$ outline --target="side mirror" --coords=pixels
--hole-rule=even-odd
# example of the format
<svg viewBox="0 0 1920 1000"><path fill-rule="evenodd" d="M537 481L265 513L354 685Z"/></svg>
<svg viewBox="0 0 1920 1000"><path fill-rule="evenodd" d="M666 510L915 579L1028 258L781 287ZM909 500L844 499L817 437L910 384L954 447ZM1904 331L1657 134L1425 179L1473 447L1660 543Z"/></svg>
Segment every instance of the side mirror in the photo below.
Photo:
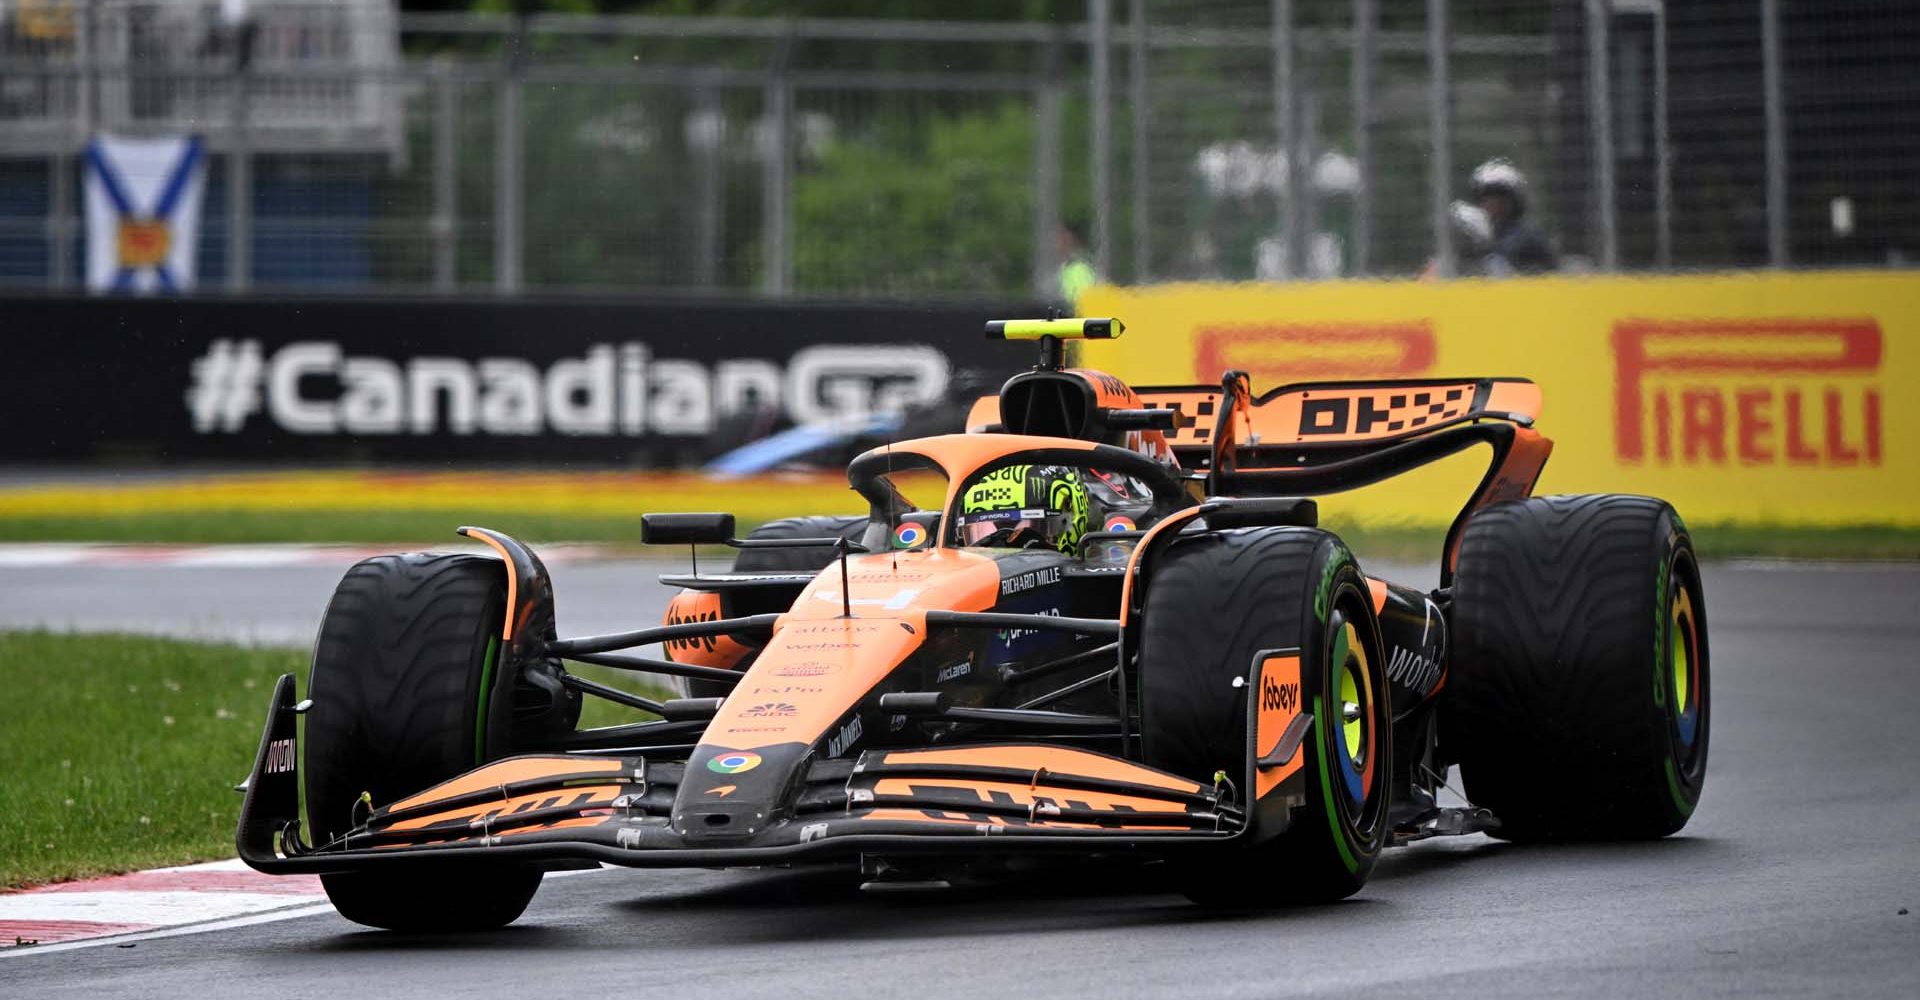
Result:
<svg viewBox="0 0 1920 1000"><path fill-rule="evenodd" d="M655 513L642 515L641 541L646 544L723 544L733 539L735 531L735 517L730 513Z"/></svg>
<svg viewBox="0 0 1920 1000"><path fill-rule="evenodd" d="M1102 412L1107 428L1115 430L1145 430L1149 429L1167 431L1177 429L1177 414L1171 409L1111 409Z"/></svg>

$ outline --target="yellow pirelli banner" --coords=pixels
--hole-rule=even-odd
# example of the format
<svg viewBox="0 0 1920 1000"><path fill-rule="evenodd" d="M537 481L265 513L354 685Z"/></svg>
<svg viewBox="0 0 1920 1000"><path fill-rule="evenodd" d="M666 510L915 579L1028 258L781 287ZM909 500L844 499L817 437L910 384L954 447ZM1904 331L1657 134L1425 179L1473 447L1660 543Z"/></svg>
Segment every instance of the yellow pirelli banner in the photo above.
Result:
<svg viewBox="0 0 1920 1000"><path fill-rule="evenodd" d="M1920 524L1920 271L1661 277L1567 277L1439 282L1341 282L1294 285L1183 285L1091 289L1080 301L1081 314L1122 318L1125 337L1084 347L1082 360L1137 385L1216 382L1227 368L1249 371L1256 396L1288 381L1521 375L1541 384L1546 402L1537 427L1557 444L1536 492L1637 492L1664 497L1695 522ZM1354 493L1327 508L1363 520L1443 522L1484 469L1485 457L1470 452L1439 467Z"/></svg>

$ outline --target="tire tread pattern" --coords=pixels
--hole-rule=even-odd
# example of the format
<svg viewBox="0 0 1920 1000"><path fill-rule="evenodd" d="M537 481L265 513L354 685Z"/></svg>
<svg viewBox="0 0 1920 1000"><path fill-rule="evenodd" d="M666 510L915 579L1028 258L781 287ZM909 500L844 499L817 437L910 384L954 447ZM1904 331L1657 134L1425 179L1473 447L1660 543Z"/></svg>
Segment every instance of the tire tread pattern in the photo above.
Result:
<svg viewBox="0 0 1920 1000"><path fill-rule="evenodd" d="M306 717L305 764L309 823L316 841L323 844L351 828L362 791L382 805L474 767L484 653L505 612L505 572L498 560L466 554L442 555L412 553L374 557L352 567L337 587L317 639L307 688L314 703ZM322 874L322 883L337 910L348 919L371 926L404 931L460 931L501 927L522 913L542 879L538 869L482 863L455 865L425 862L371 872ZM496 756L506 748L485 747L484 756Z"/></svg>
<svg viewBox="0 0 1920 1000"><path fill-rule="evenodd" d="M1300 646L1303 620L1291 607L1310 586L1307 576L1314 554L1328 536L1313 529L1274 531L1242 529L1177 539L1155 563L1142 619L1141 660L1156 664L1169 659L1188 664L1184 671L1143 670L1140 693L1143 705L1153 704L1152 725L1143 725L1143 742L1150 763L1197 780L1209 781L1217 768L1237 769L1245 752L1241 742L1244 725L1232 726L1238 706L1222 710L1221 697L1248 670L1252 655L1259 650ZM1277 607L1261 604L1262 598L1288 602Z"/></svg>
<svg viewBox="0 0 1920 1000"><path fill-rule="evenodd" d="M1358 596L1359 569L1337 537L1313 528L1264 527L1213 531L1177 539L1150 565L1140 644L1139 666L1144 763L1207 783L1217 769L1237 776L1247 764L1247 679L1257 654L1269 649L1300 648L1303 656L1302 699L1315 697L1330 684L1320 648L1327 637L1314 606L1322 575L1345 580L1363 614L1370 610ZM1197 903L1238 908L1334 901L1351 895L1362 887L1385 835L1384 820L1363 835L1347 831L1346 820L1327 816L1311 767L1328 749L1316 736L1308 747L1307 803L1293 809L1292 826L1248 850L1227 849L1179 864L1184 892ZM1384 720L1377 720L1378 749L1390 759L1392 746ZM1377 648L1377 630L1369 619L1363 628ZM1342 853L1358 858L1351 868Z"/></svg>
<svg viewBox="0 0 1920 1000"><path fill-rule="evenodd" d="M1468 797L1500 816L1508 839L1627 838L1663 835L1678 827L1656 807L1665 799L1662 718L1653 700L1657 583L1673 518L1664 501L1626 494L1541 497L1492 505L1476 515L1462 537L1453 589L1454 642L1444 739L1458 757Z"/></svg>
<svg viewBox="0 0 1920 1000"><path fill-rule="evenodd" d="M781 539L837 536L857 541L868 525L868 517L864 515L802 516L780 519L761 525L748 535L749 539ZM830 548L773 548L769 549L743 549L735 557L733 572L801 572L816 571L830 565L836 556Z"/></svg>

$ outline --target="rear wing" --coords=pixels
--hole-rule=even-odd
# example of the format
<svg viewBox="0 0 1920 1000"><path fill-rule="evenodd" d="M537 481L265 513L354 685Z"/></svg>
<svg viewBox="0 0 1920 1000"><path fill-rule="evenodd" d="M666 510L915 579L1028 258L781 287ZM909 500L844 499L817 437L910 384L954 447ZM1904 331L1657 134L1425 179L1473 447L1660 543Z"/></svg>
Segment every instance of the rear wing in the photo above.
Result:
<svg viewBox="0 0 1920 1000"><path fill-rule="evenodd" d="M1472 421L1492 418L1530 427L1540 413L1542 398L1539 386L1524 378L1440 379L1300 383L1277 388L1251 399L1244 375L1230 373L1220 386L1135 387L1144 407L1175 411L1175 427L1165 435L1185 467L1260 467L1247 452L1281 448L1297 454L1301 448L1350 450L1355 445L1383 445Z"/></svg>
<svg viewBox="0 0 1920 1000"><path fill-rule="evenodd" d="M1160 431L1182 468L1195 471L1219 469L1299 468L1480 420L1496 419L1530 428L1540 413L1543 398L1538 386L1525 378L1435 379L1299 383L1280 387L1253 399L1244 373L1229 372L1220 385L1133 387L1139 408L1173 411L1172 426ZM1001 430L1000 396L987 394L974 402L967 419L968 432Z"/></svg>
<svg viewBox="0 0 1920 1000"><path fill-rule="evenodd" d="M1552 449L1552 442L1531 429L1543 401L1537 384L1522 378L1449 379L1306 383L1281 387L1251 399L1245 372L1227 372L1220 386L1136 389L1144 407L1176 409L1175 428L1167 438L1184 467L1205 470L1207 494L1218 496L1313 496L1360 488L1484 443L1493 452L1486 472L1449 527L1442 562L1442 586L1450 585L1462 531L1475 512L1488 504L1529 496Z"/></svg>

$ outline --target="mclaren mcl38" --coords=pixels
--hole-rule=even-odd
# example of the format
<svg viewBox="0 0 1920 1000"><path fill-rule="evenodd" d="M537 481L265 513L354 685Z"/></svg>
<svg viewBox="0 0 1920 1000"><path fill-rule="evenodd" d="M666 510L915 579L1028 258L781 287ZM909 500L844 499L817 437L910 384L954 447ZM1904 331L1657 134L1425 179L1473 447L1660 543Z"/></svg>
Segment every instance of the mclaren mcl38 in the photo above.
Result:
<svg viewBox="0 0 1920 1000"><path fill-rule="evenodd" d="M1516 841L1665 837L1685 825L1702 791L1709 738L1709 653L1701 575L1685 524L1667 502L1634 495L1531 496L1552 444L1533 429L1541 393L1524 378L1291 384L1256 396L1240 371L1209 385L1139 388L1064 360L1066 341L1119 336L1116 319L995 321L987 336L1035 341L1040 362L973 407L968 432L899 442L858 456L846 471L864 514L779 520L737 539L730 514L661 513L643 519L644 542L737 548L731 570L661 577L677 591L665 623L609 635L558 637L549 575L531 548L495 530L459 528L497 554L385 555L356 564L339 584L321 624L304 697L285 676L275 689L237 832L241 857L265 873L318 873L341 914L374 927L425 931L499 926L518 917L548 871L606 864L651 867L858 864L872 880L1018 870L1071 855L1152 866L1203 905L1260 906L1332 901L1360 891L1382 850L1433 836L1481 833ZM1438 589L1418 590L1370 575L1338 535L1319 528L1316 498L1365 486L1479 445L1491 460L1444 539ZM681 698L645 698L568 671L576 662L682 679ZM633 723L581 729L580 706L590 696L633 709ZM1438 794L1456 766L1465 800Z"/></svg>

